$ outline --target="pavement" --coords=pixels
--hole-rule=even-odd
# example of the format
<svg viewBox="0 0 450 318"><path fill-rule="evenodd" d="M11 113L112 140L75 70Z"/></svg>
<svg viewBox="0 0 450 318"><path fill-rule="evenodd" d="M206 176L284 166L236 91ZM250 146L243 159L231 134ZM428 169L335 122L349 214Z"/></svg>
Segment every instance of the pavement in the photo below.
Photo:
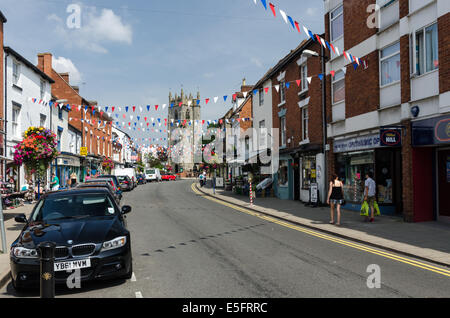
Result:
<svg viewBox="0 0 450 318"><path fill-rule="evenodd" d="M449 242L450 232L450 224L435 222L408 223L403 221L401 217L381 215L375 218L375 223L364 222L364 218L358 212L341 209L341 226L330 225L330 207L308 207L299 201L283 200L271 197L267 198L255 198L252 207L248 197L220 189L213 190L208 184L201 188L197 182L196 187L203 193L221 200L298 224L328 233L406 255L445 266L450 266L450 246Z"/></svg>
<svg viewBox="0 0 450 318"><path fill-rule="evenodd" d="M24 213L28 217L33 209L35 204L25 204L13 209L7 209L3 211L4 220L5 220L6 239L7 243L6 246L8 251L0 251L0 289L9 279L10 268L9 257L9 249L12 243L12 242L16 240L20 232L23 227L23 224L17 223L15 222L14 217Z"/></svg>

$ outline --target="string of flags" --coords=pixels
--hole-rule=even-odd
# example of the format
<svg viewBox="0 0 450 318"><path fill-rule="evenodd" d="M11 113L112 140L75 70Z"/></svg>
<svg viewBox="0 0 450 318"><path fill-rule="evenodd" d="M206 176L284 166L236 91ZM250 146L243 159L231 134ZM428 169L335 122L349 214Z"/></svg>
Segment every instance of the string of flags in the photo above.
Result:
<svg viewBox="0 0 450 318"><path fill-rule="evenodd" d="M325 40L321 37L316 34L313 34L306 26L302 25L302 28L306 36L310 38L314 41L319 43L326 49L333 52L339 56L343 55L346 60L354 65L355 71L362 63L366 68L367 66L366 62L344 50L340 52L339 48ZM284 11L279 8L279 13L286 24L290 24L293 30L298 32L300 34L302 33L299 22L295 20ZM277 16L276 7L273 3L269 2L269 6L275 19ZM264 7L266 11L268 9L267 0L260 0L261 3ZM254 4L257 5L257 0L253 0Z"/></svg>

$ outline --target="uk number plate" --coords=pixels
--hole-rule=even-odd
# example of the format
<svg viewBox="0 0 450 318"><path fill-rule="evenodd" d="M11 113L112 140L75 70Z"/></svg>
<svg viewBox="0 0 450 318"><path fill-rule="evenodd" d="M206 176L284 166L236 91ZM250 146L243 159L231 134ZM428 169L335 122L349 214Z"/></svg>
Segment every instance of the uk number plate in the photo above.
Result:
<svg viewBox="0 0 450 318"><path fill-rule="evenodd" d="M83 259L81 260L75 260L63 262L54 263L54 271L63 271L87 268L91 266L90 259Z"/></svg>

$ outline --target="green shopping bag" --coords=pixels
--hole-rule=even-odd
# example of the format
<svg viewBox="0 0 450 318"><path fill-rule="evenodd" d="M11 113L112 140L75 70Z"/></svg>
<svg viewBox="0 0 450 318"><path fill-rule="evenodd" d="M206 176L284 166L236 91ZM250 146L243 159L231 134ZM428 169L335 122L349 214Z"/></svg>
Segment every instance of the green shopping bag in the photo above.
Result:
<svg viewBox="0 0 450 318"><path fill-rule="evenodd" d="M360 212L361 211L360 215L363 216L368 216L369 214L369 206L367 202L368 201L364 201L361 207L361 208Z"/></svg>
<svg viewBox="0 0 450 318"><path fill-rule="evenodd" d="M380 215L380 210L378 205L376 201L374 201L374 205L375 215L378 216Z"/></svg>

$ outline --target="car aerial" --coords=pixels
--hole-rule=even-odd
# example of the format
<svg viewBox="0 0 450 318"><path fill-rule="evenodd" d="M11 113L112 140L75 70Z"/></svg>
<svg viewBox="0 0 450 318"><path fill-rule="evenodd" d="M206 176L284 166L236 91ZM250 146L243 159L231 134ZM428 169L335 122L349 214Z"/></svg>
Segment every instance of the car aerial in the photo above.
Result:
<svg viewBox="0 0 450 318"><path fill-rule="evenodd" d="M40 279L40 265L38 244L42 242L52 242L56 244L55 257L55 284L64 284L74 270L80 270L80 281L118 278L129 279L132 274L132 259L130 233L127 229L125 214L131 211L131 206L124 206L120 208L108 190L104 188L77 188L73 189L46 193L39 200L28 218L23 214L15 217L16 222L26 223L19 236L11 245L10 258L12 285L18 290L29 287L38 287Z"/></svg>
<svg viewBox="0 0 450 318"><path fill-rule="evenodd" d="M131 191L132 189L132 183L131 179L127 176L117 176L118 179L121 187L121 190L126 191Z"/></svg>
<svg viewBox="0 0 450 318"><path fill-rule="evenodd" d="M104 188L108 189L115 199L118 204L120 203L122 196L122 194L118 194L112 187L109 182L105 181L101 181L97 182L93 182L85 183L78 184L76 188Z"/></svg>

